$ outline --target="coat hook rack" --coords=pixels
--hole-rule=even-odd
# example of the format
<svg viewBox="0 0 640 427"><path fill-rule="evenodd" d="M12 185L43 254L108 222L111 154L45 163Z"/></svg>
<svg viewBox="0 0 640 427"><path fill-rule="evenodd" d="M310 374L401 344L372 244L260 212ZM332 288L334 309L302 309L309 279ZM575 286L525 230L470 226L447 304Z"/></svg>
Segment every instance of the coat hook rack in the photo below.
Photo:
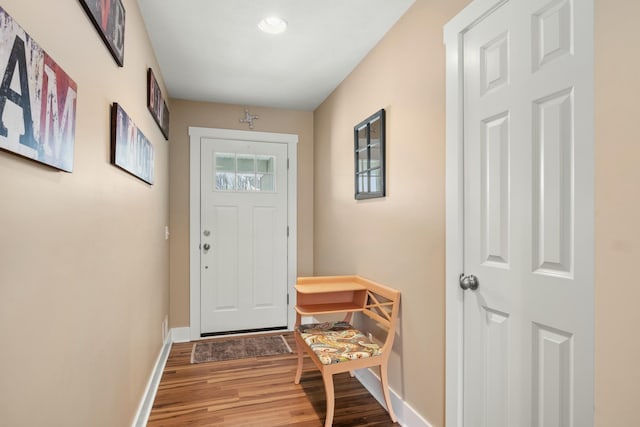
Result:
<svg viewBox="0 0 640 427"><path fill-rule="evenodd" d="M254 120L255 120L259 119L258 115L254 115L250 114L248 109L245 109L245 117L238 120L242 123L247 123L249 124L249 128L252 129L254 128Z"/></svg>

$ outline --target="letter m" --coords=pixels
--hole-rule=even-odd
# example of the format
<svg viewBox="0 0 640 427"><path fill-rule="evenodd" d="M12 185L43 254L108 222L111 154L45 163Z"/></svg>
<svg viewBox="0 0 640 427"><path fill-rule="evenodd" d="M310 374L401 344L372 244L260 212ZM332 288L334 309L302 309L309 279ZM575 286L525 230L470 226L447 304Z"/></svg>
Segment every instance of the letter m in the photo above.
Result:
<svg viewBox="0 0 640 427"><path fill-rule="evenodd" d="M43 87L43 105L41 131L41 141L46 153L53 156L56 160L63 160L59 157L66 152L69 147L64 146L68 144L73 144L75 121L75 104L76 96L75 84L63 72L57 73L58 67L47 57L45 60L44 70L45 76ZM60 110L58 95L61 87L64 98L63 110Z"/></svg>

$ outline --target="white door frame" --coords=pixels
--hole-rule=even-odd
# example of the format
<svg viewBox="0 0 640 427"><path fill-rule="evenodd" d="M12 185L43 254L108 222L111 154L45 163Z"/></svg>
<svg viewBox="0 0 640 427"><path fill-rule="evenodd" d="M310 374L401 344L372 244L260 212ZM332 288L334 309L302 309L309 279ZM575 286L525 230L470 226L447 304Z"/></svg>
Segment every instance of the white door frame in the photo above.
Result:
<svg viewBox="0 0 640 427"><path fill-rule="evenodd" d="M447 427L463 427L463 336L464 304L463 292L459 285L459 274L464 270L464 203L463 146L464 142L463 99L464 76L463 69L463 34L479 20L507 0L475 0L444 26L443 34L446 51L446 268L445 272L446 324L445 416Z"/></svg>
<svg viewBox="0 0 640 427"><path fill-rule="evenodd" d="M287 247L287 287L288 293L291 297L287 311L288 328L292 330L295 322L295 294L294 289L297 271L297 151L298 135L225 129L194 127L189 127L190 145L190 292L190 317L189 336L192 341L201 339L200 320L201 303L200 298L201 275L200 253L200 224L201 202L200 198L201 184L201 142L202 138L275 143L286 143L288 147L288 158L289 170L287 176L288 181L287 210L287 222L289 229L289 235Z"/></svg>

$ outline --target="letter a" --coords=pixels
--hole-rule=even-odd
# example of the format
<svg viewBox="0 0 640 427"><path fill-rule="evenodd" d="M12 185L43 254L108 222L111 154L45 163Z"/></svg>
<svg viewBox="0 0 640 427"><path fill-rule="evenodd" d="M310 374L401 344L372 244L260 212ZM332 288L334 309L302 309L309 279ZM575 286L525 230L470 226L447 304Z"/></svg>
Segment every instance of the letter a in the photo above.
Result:
<svg viewBox="0 0 640 427"><path fill-rule="evenodd" d="M7 137L8 131L3 119L4 111L7 99L22 108L25 133L20 136L20 143L32 148L36 148L37 144L33 137L33 124L29 94L29 85L27 73L24 41L16 36L2 82L0 85L0 136ZM20 94L16 93L10 86L15 72L16 66L19 68Z"/></svg>

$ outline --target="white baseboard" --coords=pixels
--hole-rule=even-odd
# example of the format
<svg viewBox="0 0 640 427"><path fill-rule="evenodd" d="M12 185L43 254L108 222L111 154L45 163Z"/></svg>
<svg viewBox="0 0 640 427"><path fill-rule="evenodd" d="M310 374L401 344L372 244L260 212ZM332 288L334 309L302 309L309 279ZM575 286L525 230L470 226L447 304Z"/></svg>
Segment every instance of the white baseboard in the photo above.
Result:
<svg viewBox="0 0 640 427"><path fill-rule="evenodd" d="M171 330L172 342L176 343L180 343L187 342L191 341L190 334L190 327L182 327L178 328L172 328Z"/></svg>
<svg viewBox="0 0 640 427"><path fill-rule="evenodd" d="M173 340L172 339L172 334L173 330L170 330L162 347L151 375L144 392L143 396L133 421L132 427L145 427L147 423L160 382L164 368L166 364L170 351Z"/></svg>
<svg viewBox="0 0 640 427"><path fill-rule="evenodd" d="M395 413L398 419L398 423L405 427L432 427L432 425L419 414L392 389L390 387L390 396ZM372 370L368 369L355 370L355 376L378 402L386 409L386 406L382 392L380 379Z"/></svg>

